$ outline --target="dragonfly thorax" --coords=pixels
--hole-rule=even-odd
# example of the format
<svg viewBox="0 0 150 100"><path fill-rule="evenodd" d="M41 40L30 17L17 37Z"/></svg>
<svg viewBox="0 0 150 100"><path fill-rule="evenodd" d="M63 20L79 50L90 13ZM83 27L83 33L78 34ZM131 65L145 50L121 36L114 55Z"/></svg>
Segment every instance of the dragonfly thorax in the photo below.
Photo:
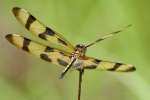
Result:
<svg viewBox="0 0 150 100"><path fill-rule="evenodd" d="M72 52L72 57L80 58L81 57L85 56L86 50L86 46L82 44L78 44L75 46L75 50L76 51Z"/></svg>

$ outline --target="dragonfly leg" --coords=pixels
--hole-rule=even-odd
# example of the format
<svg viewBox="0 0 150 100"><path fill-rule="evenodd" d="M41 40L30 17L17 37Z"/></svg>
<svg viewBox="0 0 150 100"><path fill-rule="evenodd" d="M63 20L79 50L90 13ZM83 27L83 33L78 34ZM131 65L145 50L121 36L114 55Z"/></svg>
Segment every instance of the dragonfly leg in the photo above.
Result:
<svg viewBox="0 0 150 100"><path fill-rule="evenodd" d="M76 60L75 57L67 66L62 72L59 78L60 79L62 79L68 71L72 66L73 64Z"/></svg>

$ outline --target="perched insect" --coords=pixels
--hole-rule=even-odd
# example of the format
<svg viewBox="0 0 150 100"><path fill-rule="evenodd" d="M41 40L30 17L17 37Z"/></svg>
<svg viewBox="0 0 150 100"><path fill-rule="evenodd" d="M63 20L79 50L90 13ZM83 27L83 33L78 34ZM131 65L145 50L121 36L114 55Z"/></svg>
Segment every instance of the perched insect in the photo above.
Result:
<svg viewBox="0 0 150 100"><path fill-rule="evenodd" d="M133 65L120 63L108 61L101 60L91 57L89 57L85 55L87 48L93 45L98 42L99 42L116 34L122 31L123 31L123 29L121 30L110 33L103 37L99 39L98 39L90 44L86 45L80 44L76 44L78 45L74 46L68 41L60 34L54 31L43 24L39 21L37 19L24 9L18 7L14 7L12 11L15 16L19 21L20 23L24 25L26 29L30 31L34 36L46 42L47 42L47 44L42 43L39 41L34 41L27 38L23 36L21 36L17 34L10 34L6 35L6 39L11 43L20 48L30 53L35 55L40 58L44 60L52 63L57 65L65 67L60 76L60 78L63 78L67 71L71 68L73 68L79 71L79 85L78 96L78 100L80 100L82 75L85 69L98 69L110 71L125 72L131 72L136 70L134 66ZM53 45L58 45L56 46L60 48L57 48ZM126 26L124 29L128 27L131 25Z"/></svg>

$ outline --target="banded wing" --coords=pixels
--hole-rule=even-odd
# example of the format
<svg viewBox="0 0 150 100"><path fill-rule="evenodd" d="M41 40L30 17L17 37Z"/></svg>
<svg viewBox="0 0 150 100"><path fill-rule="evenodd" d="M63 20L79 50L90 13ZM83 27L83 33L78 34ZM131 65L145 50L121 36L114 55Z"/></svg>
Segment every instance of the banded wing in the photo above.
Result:
<svg viewBox="0 0 150 100"><path fill-rule="evenodd" d="M83 61L83 68L86 69L98 69L110 71L125 72L131 72L136 70L136 69L133 65L120 63L113 62L109 61L105 61L93 58L88 58L88 59Z"/></svg>
<svg viewBox="0 0 150 100"><path fill-rule="evenodd" d="M36 36L46 41L48 41L49 44L54 44L52 45L59 46L62 50L64 47L64 50L70 52L70 53L74 50L74 46L72 46L72 44L68 41L60 34L54 31L43 24L39 21L37 19L24 9L18 7L14 7L12 11L15 16L19 21L20 23L24 25L27 30L28 30Z"/></svg>
<svg viewBox="0 0 150 100"><path fill-rule="evenodd" d="M19 48L23 49L23 50L28 52L34 55L35 55L40 58L44 60L52 63L57 65L64 66L64 67L67 66L70 61L69 54L64 52L62 52L56 49L46 46L40 44L36 42L32 41L29 39L19 35L15 34L8 34L6 37L7 40L14 45Z"/></svg>

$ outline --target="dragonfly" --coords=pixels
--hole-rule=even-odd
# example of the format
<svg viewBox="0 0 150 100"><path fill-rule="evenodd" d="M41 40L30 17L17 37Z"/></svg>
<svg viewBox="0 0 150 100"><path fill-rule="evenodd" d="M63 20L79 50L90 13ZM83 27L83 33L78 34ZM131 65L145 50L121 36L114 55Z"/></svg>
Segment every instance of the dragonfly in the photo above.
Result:
<svg viewBox="0 0 150 100"><path fill-rule="evenodd" d="M67 40L59 33L53 30L42 23L34 17L31 13L24 9L19 7L13 7L12 11L17 20L35 37L44 41L46 42L44 43L37 41L33 40L21 35L17 34L8 34L6 35L6 39L11 43L17 47L38 57L46 61L56 65L64 67L60 75L60 79L62 79L70 69L74 69L78 71L79 71L78 100L80 100L81 96L81 88L82 78L84 71L84 70L93 69L97 69L109 71L120 72L132 72L136 70L136 69L133 65L129 64L120 63L120 62L107 61L87 56L86 55L87 48L92 46L97 43L113 36L121 32L125 29L131 26L132 25L129 25L120 30L109 33L106 35L87 45L81 44L74 45L72 44ZM57 47L55 46L53 45L57 45Z"/></svg>

